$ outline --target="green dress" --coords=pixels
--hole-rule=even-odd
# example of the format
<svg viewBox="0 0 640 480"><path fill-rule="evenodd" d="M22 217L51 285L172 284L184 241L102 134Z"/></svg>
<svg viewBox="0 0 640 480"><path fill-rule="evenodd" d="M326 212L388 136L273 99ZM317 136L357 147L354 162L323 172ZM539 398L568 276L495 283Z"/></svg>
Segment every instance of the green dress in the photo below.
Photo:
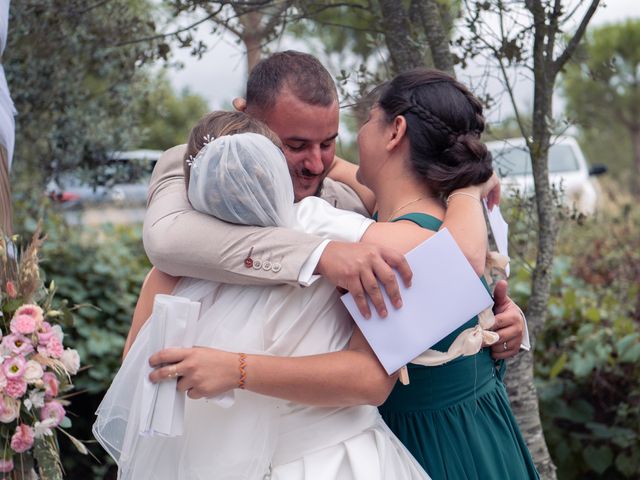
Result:
<svg viewBox="0 0 640 480"><path fill-rule="evenodd" d="M431 367L408 364L410 384L405 386L398 383L379 410L386 423L426 470L433 480L514 480L539 478L529 452L511 410L505 387L502 381L503 363L492 359L489 349L482 349L478 354L468 357L461 357L441 366ZM410 221L436 232L443 222L427 214L414 213L397 218ZM479 320L475 317L431 348L445 352L461 331L476 325Z"/></svg>

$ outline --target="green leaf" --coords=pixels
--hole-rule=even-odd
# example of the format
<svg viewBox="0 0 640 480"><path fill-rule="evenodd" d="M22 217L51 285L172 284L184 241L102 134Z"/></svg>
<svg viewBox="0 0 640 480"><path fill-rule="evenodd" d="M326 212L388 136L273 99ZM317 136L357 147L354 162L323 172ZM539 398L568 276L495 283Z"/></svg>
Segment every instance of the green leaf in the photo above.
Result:
<svg viewBox="0 0 640 480"><path fill-rule="evenodd" d="M640 359L640 343L638 343L629 348L619 357L620 361L624 362L637 363Z"/></svg>
<svg viewBox="0 0 640 480"><path fill-rule="evenodd" d="M552 379L557 377L564 367L566 365L568 356L566 352L565 352L558 358L551 368L549 374L549 378Z"/></svg>
<svg viewBox="0 0 640 480"><path fill-rule="evenodd" d="M629 478L640 475L640 454L637 450L633 450L631 454L625 452L621 453L616 457L615 464L616 468L623 474Z"/></svg>
<svg viewBox="0 0 640 480"><path fill-rule="evenodd" d="M571 368L574 373L577 377L585 377L591 373L595 367L595 357L592 355L585 356L581 355L577 355L571 359Z"/></svg>
<svg viewBox="0 0 640 480"><path fill-rule="evenodd" d="M611 466L613 462L613 454L610 447L606 446L598 447L588 446L583 453L583 458L585 461L596 473L601 474Z"/></svg>
<svg viewBox="0 0 640 480"><path fill-rule="evenodd" d="M590 307L584 312L584 316L590 321L594 323L599 323L601 319L600 312L596 307Z"/></svg>
<svg viewBox="0 0 640 480"><path fill-rule="evenodd" d="M620 362L627 362L634 363L640 360L640 334L635 332L620 339L616 344Z"/></svg>

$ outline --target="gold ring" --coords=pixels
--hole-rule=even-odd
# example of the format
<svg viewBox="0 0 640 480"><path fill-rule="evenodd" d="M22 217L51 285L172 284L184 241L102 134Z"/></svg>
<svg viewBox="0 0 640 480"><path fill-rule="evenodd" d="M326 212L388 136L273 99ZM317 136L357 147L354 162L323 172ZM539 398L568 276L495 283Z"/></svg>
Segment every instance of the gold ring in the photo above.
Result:
<svg viewBox="0 0 640 480"><path fill-rule="evenodd" d="M503 346L504 351L507 351L508 349L508 345L506 341L505 343L504 341Z"/></svg>
<svg viewBox="0 0 640 480"><path fill-rule="evenodd" d="M180 375L179 374L175 365L171 365L171 371L168 376L170 378L176 378Z"/></svg>

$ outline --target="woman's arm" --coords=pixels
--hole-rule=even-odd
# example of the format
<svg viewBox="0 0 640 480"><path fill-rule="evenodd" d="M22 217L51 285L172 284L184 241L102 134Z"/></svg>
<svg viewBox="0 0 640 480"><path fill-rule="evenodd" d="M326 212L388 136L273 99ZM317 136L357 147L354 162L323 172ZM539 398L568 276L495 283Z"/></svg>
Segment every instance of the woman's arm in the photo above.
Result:
<svg viewBox="0 0 640 480"><path fill-rule="evenodd" d="M388 376L357 327L350 342L348 350L318 355L299 357L283 357L260 355L247 355L245 389L250 391L299 403L318 406L344 406L368 404L379 405L385 401L395 383L397 375ZM153 355L150 359L150 365L157 368L149 377L154 383L170 379L176 371L180 376L177 389L188 392L190 398L212 397L238 387L240 376L240 354L202 347L189 349L167 349Z"/></svg>
<svg viewBox="0 0 640 480"><path fill-rule="evenodd" d="M147 275L143 283L132 320L132 324L126 340L122 358L124 359L143 325L151 315L153 307L154 299L156 294L170 294L173 290L179 279L179 278L168 275L153 267Z"/></svg>
<svg viewBox="0 0 640 480"><path fill-rule="evenodd" d="M449 195L446 214L441 228L447 228L450 232L478 275L484 274L488 245L486 221L484 215L484 207L481 200L486 198L489 210L500 202L500 184L498 176L494 173L485 183L455 190Z"/></svg>

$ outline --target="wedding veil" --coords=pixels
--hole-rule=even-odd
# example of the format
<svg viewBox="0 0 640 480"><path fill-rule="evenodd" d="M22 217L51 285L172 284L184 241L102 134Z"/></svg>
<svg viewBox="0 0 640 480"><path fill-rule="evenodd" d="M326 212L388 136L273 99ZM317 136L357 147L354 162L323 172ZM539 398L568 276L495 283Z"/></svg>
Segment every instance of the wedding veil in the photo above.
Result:
<svg viewBox="0 0 640 480"><path fill-rule="evenodd" d="M188 195L189 200L195 209L228 222L245 225L291 227L294 220L294 191L283 152L265 136L254 133L242 133L217 138L205 145L195 157L191 167Z"/></svg>

